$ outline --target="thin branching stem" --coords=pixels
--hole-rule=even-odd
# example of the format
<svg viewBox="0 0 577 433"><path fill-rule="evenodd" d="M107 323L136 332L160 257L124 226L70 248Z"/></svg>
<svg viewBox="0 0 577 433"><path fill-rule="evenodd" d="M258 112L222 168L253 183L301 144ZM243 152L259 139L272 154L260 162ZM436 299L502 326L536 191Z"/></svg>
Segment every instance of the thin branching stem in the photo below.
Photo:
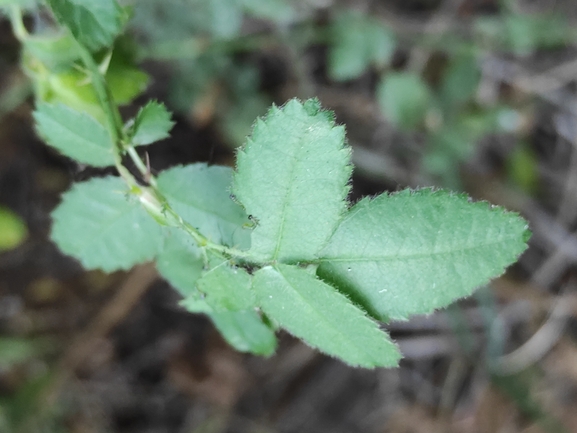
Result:
<svg viewBox="0 0 577 433"><path fill-rule="evenodd" d="M165 218L168 225L175 225L191 236L200 247L208 248L230 257L244 258L249 256L247 252L212 242L190 224L184 221L180 215L170 207L167 200L157 187L156 179L151 175L148 167L143 161L127 138L123 129L123 125L119 110L112 97L104 76L101 72L88 49L76 40L81 59L91 76L91 80L96 92L101 106L106 116L108 127L115 144L115 153L116 167L122 177L133 190L137 192L140 199L145 193L155 198L154 202L162 204L157 213L158 218ZM148 182L150 186L139 186L135 178L122 163L121 154L126 152L140 172Z"/></svg>

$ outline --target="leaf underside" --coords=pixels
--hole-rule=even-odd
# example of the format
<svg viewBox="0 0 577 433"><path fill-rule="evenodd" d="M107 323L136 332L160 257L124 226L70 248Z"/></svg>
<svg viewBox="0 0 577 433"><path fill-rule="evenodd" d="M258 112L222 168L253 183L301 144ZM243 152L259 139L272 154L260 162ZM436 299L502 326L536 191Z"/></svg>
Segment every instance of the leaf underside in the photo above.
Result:
<svg viewBox="0 0 577 433"><path fill-rule="evenodd" d="M197 283L198 289L206 295L206 301L216 312L223 311L239 311L254 308L255 304L254 294L251 289L251 277L244 269L230 266L227 260L223 260L222 263L207 271Z"/></svg>
<svg viewBox="0 0 577 433"><path fill-rule="evenodd" d="M89 115L70 108L63 104L56 104L40 103L34 113L38 132L44 137L48 144L55 148L65 155L82 163L100 167L114 165L113 142L107 130L97 121Z"/></svg>
<svg viewBox="0 0 577 433"><path fill-rule="evenodd" d="M51 237L63 252L77 258L88 269L100 269L110 272L121 269L128 269L136 264L150 260L161 250L163 237L160 227L137 202L127 199L128 189L120 178L110 176L102 178L96 178L74 185L72 189L64 194L62 202L52 213L53 223Z"/></svg>
<svg viewBox="0 0 577 433"><path fill-rule="evenodd" d="M325 353L339 358L350 365L370 368L396 366L400 358L396 345L380 330L375 322L332 287L312 275L304 269L293 266L279 264L275 267L265 267L255 273L253 285L259 305L265 313L292 334Z"/></svg>
<svg viewBox="0 0 577 433"><path fill-rule="evenodd" d="M204 262L201 250L197 247L195 242L182 230L178 228L164 227L164 240L162 249L156 259L156 267L159 273L184 297L186 297L197 292L196 282L201 277L204 266Z"/></svg>
<svg viewBox="0 0 577 433"><path fill-rule="evenodd" d="M429 106L431 98L431 94L426 84L419 75L411 73L399 73L393 72L384 76L377 89L377 99L386 117L394 124L402 129L409 130L415 128L423 122Z"/></svg>
<svg viewBox="0 0 577 433"><path fill-rule="evenodd" d="M242 352L250 352L259 355L269 356L274 353L277 343L274 331L264 324L258 313L253 310L246 310L242 311L216 312L207 313L226 341L236 349Z"/></svg>
<svg viewBox="0 0 577 433"><path fill-rule="evenodd" d="M244 352L249 352L258 355L271 355L275 350L277 341L274 330L266 324L254 308L248 308L244 310L237 310L233 311L222 309L216 310L209 305L208 298L203 298L201 293L197 291L181 301L180 305L190 312L206 314L213 322L216 327L226 341L237 350Z"/></svg>
<svg viewBox="0 0 577 433"><path fill-rule="evenodd" d="M263 262L278 261L287 263L314 259L319 250L323 247L347 206L346 199L349 189L347 185L351 174L350 159L350 149L345 145L344 128L335 125L330 113L321 111L318 101L312 99L304 103L292 99L282 108L273 107L264 118L257 120L252 135L237 156L237 167L233 183L233 192L248 213L255 218L256 224L251 237L251 252L256 259Z"/></svg>
<svg viewBox="0 0 577 433"><path fill-rule="evenodd" d="M471 203L466 196L428 189L414 191L406 190L400 193L389 195L384 194L374 199L364 199L355 205L343 219L322 254L318 275L340 288L375 317L382 320L404 319L413 314L423 314L448 305L455 300L471 294L474 289L502 273L525 249L529 234L525 221L516 214L483 202Z"/></svg>
<svg viewBox="0 0 577 433"><path fill-rule="evenodd" d="M158 187L165 196L174 210L187 222L212 241L240 248L247 248L250 244L250 232L244 228L250 222L242 208L230 199L229 191L232 174L232 170L228 167L216 166L208 166L203 163L174 167L161 173L157 179Z"/></svg>

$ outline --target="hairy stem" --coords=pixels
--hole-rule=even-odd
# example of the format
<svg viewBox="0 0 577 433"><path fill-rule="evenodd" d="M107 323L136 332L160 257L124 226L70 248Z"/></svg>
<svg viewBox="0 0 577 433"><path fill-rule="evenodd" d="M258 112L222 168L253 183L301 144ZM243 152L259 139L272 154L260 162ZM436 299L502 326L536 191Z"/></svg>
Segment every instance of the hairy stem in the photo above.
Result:
<svg viewBox="0 0 577 433"><path fill-rule="evenodd" d="M93 86L95 90L101 106L106 116L108 127L114 142L117 147L117 153L121 155L122 149L121 145L124 137L122 120L118 108L112 98L104 77L101 73L89 50L75 39L78 51L81 59L90 74Z"/></svg>
<svg viewBox="0 0 577 433"><path fill-rule="evenodd" d="M179 227L195 240L198 245L221 253L231 257L243 258L249 255L244 251L212 242L191 225L183 220L170 206L166 199L156 186L156 179L151 175L147 166L142 160L132 145L127 143L121 116L117 106L114 102L104 76L100 71L89 50L76 40L81 59L91 76L92 83L97 94L101 107L105 113L109 130L115 144L115 153L116 167L122 177L139 198L141 203L149 212L153 213L156 219L167 225ZM139 171L149 183L149 187L140 186L134 177L121 162L121 155L125 150Z"/></svg>

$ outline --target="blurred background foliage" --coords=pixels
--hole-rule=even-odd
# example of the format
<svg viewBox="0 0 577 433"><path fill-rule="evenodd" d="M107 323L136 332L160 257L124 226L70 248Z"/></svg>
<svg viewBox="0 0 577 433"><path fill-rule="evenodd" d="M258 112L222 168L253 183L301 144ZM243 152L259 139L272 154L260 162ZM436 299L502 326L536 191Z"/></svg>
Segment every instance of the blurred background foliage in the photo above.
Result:
<svg viewBox="0 0 577 433"><path fill-rule="evenodd" d="M290 98L317 96L347 128L355 169L351 199L387 190L432 185L458 190L523 213L535 233L529 250L509 272L455 307L407 322L386 324L406 357L398 370L356 371L317 353L284 335L277 355L263 360L236 353L222 342L204 318L183 313L178 306L178 297L147 265L112 275L83 271L75 261L62 256L48 240L49 213L70 182L104 173L72 163L41 144L31 128L32 93L48 100L56 98L91 112L95 109L93 93L65 54L47 71L24 56L6 18L0 22L0 432L425 432L577 432L577 327L576 269L577 257L577 96L577 4L569 0L124 0L132 12L127 34L114 48L106 75L126 117L151 97L167 102L178 122L170 139L150 147L151 166L156 170L196 161L231 165L235 148L242 144L256 117ZM33 0L17 0L26 9L26 29L41 32L50 26L50 16ZM48 44L40 37L26 44L26 51L40 57ZM69 92L66 83L78 83L77 91ZM0 0L0 9L15 1ZM34 87L26 76L37 78Z"/></svg>

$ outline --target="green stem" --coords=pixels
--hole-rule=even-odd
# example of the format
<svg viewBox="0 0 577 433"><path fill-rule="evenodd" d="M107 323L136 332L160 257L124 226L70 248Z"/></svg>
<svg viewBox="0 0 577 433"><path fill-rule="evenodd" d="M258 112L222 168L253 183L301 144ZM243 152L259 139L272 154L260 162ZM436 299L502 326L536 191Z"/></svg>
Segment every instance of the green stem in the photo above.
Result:
<svg viewBox="0 0 577 433"><path fill-rule="evenodd" d="M118 108L112 98L104 77L99 70L97 64L94 60L90 51L75 39L77 48L82 61L90 73L93 86L95 90L101 106L105 114L110 132L113 140L117 147L117 152L120 156L123 150L121 147L123 136L123 123Z"/></svg>
<svg viewBox="0 0 577 433"><path fill-rule="evenodd" d="M131 146L127 148L127 151L132 160L138 169L141 173L141 174L146 175L149 171L147 166L144 163L134 148L134 147Z"/></svg>
<svg viewBox="0 0 577 433"><path fill-rule="evenodd" d="M104 77L101 73L89 50L75 38L72 35L77 50L82 62L90 74L91 81L96 93L101 107L105 115L108 129L114 144L114 153L115 165L120 175L130 187L134 187L138 186L138 182L125 166L122 165L122 160L121 156L123 151L122 146L124 132L122 121L118 108L112 98Z"/></svg>
<svg viewBox="0 0 577 433"><path fill-rule="evenodd" d="M163 225L180 228L193 238L199 247L208 248L214 251L217 251L230 257L246 258L250 256L247 252L212 242L189 223L185 221L177 212L172 209L166 200L156 188L152 187L138 187L133 189L134 194L138 196L139 200L142 205L156 221Z"/></svg>
<svg viewBox="0 0 577 433"><path fill-rule="evenodd" d="M183 230L191 236L199 246L208 248L231 257L243 258L248 256L247 252L215 243L210 241L172 209L163 195L157 188L156 179L151 175L147 166L142 160L132 145L126 146L126 139L120 114L117 106L114 102L104 76L100 71L89 50L76 40L76 44L82 61L90 73L93 85L98 97L101 106L106 116L108 127L116 147L115 157L116 167L122 177L132 189L136 191L143 206L158 219L169 225L175 225ZM141 187L127 168L122 165L121 156L125 150L139 171L149 183L151 187Z"/></svg>
<svg viewBox="0 0 577 433"><path fill-rule="evenodd" d="M172 208L169 207L164 210L179 220L179 227L189 234L197 243L201 247L205 247L231 257L246 258L250 256L248 252L229 247L216 243L210 241L191 225L183 220Z"/></svg>
<svg viewBox="0 0 577 433"><path fill-rule="evenodd" d="M127 153L141 174L144 178L155 190L159 194L161 193L156 190L157 185L155 177L151 174L148 166L142 160L133 146L127 146L126 149Z"/></svg>

